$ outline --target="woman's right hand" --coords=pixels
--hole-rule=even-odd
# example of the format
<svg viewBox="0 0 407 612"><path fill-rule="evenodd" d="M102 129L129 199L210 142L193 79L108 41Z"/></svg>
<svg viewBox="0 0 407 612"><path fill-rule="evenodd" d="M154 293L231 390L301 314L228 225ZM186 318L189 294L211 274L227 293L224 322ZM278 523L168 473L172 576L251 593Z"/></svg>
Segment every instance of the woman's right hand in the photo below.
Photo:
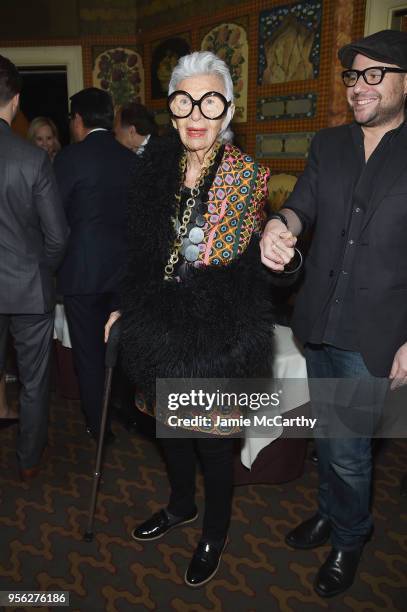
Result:
<svg viewBox="0 0 407 612"><path fill-rule="evenodd" d="M107 343L112 325L119 319L121 315L121 311L113 311L110 315L104 329L104 342Z"/></svg>

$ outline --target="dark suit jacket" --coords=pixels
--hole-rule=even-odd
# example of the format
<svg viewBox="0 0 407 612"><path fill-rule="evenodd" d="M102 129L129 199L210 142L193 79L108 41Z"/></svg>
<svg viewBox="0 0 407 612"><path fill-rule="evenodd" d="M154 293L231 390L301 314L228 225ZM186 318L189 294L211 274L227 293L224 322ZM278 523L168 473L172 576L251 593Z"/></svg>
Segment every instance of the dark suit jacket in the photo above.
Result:
<svg viewBox="0 0 407 612"><path fill-rule="evenodd" d="M40 314L52 310L54 303L54 282L53 275L62 258L69 231L51 165L46 152L15 135L6 122L0 120L0 314Z"/></svg>
<svg viewBox="0 0 407 612"><path fill-rule="evenodd" d="M356 253L354 269L356 293L354 314L360 351L370 372L376 376L388 376L394 356L399 347L407 341L407 128L405 124L395 142L392 156L388 157L382 169L365 214ZM296 300L292 324L295 333L302 342L307 342L314 324L330 296L337 277L341 272L341 262L347 234L347 224L352 206L353 144L350 125L321 130L313 139L307 166L285 206L296 210L314 230L311 246L306 260L304 282Z"/></svg>
<svg viewBox="0 0 407 612"><path fill-rule="evenodd" d="M71 232L66 255L58 275L58 291L65 295L80 295L116 292L120 274L126 255L126 235L127 197L135 155L117 142L111 132L97 131L89 134L82 142L68 146L57 155L54 164L57 179Z"/></svg>

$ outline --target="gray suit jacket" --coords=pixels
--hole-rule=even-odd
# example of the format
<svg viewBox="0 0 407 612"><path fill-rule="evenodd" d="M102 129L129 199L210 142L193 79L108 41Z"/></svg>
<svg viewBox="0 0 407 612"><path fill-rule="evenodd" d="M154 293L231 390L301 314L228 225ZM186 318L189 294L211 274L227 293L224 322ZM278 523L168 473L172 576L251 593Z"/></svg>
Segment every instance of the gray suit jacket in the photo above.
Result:
<svg viewBox="0 0 407 612"><path fill-rule="evenodd" d="M53 276L62 259L69 232L52 168L47 155L44 151L15 135L7 123L0 119L0 314L40 314L52 310L55 302L54 280Z"/></svg>

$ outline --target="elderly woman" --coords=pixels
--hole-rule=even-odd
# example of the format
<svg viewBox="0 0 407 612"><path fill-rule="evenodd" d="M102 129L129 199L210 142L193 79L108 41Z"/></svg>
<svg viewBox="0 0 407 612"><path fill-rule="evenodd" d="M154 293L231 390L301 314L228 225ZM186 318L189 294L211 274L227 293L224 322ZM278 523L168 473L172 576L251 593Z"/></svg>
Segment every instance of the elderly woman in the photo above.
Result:
<svg viewBox="0 0 407 612"><path fill-rule="evenodd" d="M142 390L146 401L140 403L141 409L151 413L156 378L211 378L263 376L269 373L272 321L268 273L260 262L258 238L262 225L268 172L234 146L224 143L229 137L228 127L234 112L232 80L226 64L210 52L195 52L180 59L173 71L169 87L168 106L175 130L173 135L158 140L156 145L148 148L136 171L131 207L130 239L132 248L122 299L122 343L124 362L131 380ZM134 529L132 536L139 541L155 540L174 528L196 520L195 489L196 453L201 458L205 488L205 506L202 535L185 575L186 585L197 587L209 581L217 571L226 540L230 520L233 482L233 438L225 436L171 438L171 432L160 440L167 466L171 490L168 506ZM113 312L107 325L107 335L113 321L120 315ZM289 249L281 257L287 263L292 255Z"/></svg>
<svg viewBox="0 0 407 612"><path fill-rule="evenodd" d="M48 154L51 161L53 161L57 152L62 148L59 142L58 131L56 125L49 117L37 117L32 120L29 126L27 134L27 138L34 144L45 150Z"/></svg>

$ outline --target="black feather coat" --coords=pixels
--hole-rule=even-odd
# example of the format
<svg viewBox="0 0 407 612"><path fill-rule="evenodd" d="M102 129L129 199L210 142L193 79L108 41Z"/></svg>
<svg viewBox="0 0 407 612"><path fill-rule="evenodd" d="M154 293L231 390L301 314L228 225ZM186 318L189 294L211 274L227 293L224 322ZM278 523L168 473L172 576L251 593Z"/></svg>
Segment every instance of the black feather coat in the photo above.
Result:
<svg viewBox="0 0 407 612"><path fill-rule="evenodd" d="M122 354L124 367L131 381L151 397L156 378L222 378L259 377L269 375L271 370L271 342L273 319L270 286L271 276L260 262L259 238L254 234L246 251L227 265L210 266L194 269L185 282L164 281L164 268L167 262L174 236L171 220L175 210L175 195L179 188L179 159L183 150L177 135L157 140L147 149L135 172L130 207L130 257L122 292Z"/></svg>

